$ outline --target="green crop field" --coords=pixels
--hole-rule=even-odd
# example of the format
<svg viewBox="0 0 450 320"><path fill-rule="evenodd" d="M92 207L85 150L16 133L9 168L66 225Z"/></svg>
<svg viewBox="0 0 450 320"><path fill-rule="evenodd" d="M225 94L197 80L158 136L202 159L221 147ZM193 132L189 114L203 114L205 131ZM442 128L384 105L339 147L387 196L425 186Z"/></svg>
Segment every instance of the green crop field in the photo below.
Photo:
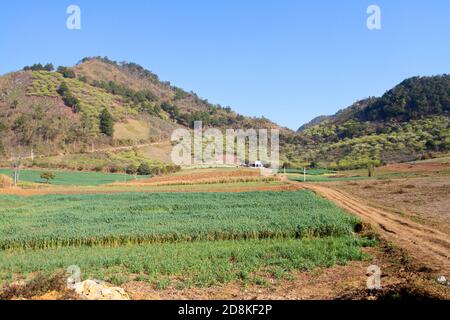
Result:
<svg viewBox="0 0 450 320"><path fill-rule="evenodd" d="M4 249L21 247L26 248L45 248L72 245L118 245L131 243L166 242L170 241L277 238L315 236L338 236L351 234L358 221L353 217L344 213L338 207L308 191L292 192L207 193L131 193L108 195L52 195L28 197L8 196L0 196L0 248Z"/></svg>
<svg viewBox="0 0 450 320"><path fill-rule="evenodd" d="M65 171L59 171L42 169L44 170L20 170L20 180L22 181L38 183L43 183L46 181L40 178L40 173L47 171L52 171L55 175L55 179L49 182L53 185L75 185L80 186L99 185L111 183L133 179L135 177L123 174L101 173L87 172ZM4 174L12 177L14 172L10 169L0 169L0 174ZM138 176L138 179L147 178L149 176Z"/></svg>
<svg viewBox="0 0 450 320"><path fill-rule="evenodd" d="M264 275L277 279L286 278L295 270L307 271L315 267L330 267L336 264L343 264L353 260L362 260L368 256L360 250L365 246L370 246L374 244L372 240L347 236L341 237L328 237L317 239L278 239L226 241L208 241L120 246L115 248L101 247L68 247L43 250L28 250L0 251L0 278L2 282L12 281L17 274L27 275L38 271L45 275L52 275L58 270L65 271L68 266L75 265L79 267L83 279L95 278L119 285L134 280L144 281L154 284L156 288L160 289L174 282L177 287L182 288L194 286L199 287L223 284L232 281L240 281L247 283L263 284L267 281Z"/></svg>
<svg viewBox="0 0 450 320"><path fill-rule="evenodd" d="M340 208L308 191L288 192L204 193L134 193L79 195L52 195L25 197L0 195L0 282L5 283L37 273L49 275L65 271L70 264L80 266L84 279L94 278L118 284L134 280L147 281L159 289L171 284L182 287L215 285L235 281L265 284L267 277L279 279L291 275L293 270L309 270L315 267L326 267L366 258L361 248L374 242L355 235L354 230L359 223L358 219L343 212Z"/></svg>

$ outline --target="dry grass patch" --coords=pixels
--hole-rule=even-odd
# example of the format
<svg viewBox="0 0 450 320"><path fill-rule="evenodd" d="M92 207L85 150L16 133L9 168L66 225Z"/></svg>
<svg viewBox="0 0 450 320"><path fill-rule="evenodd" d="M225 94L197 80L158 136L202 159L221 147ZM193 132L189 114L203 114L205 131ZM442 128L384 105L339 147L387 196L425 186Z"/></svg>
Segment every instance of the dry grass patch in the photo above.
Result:
<svg viewBox="0 0 450 320"><path fill-rule="evenodd" d="M3 189L8 189L12 187L13 185L13 179L8 176L1 174L0 175L0 188Z"/></svg>
<svg viewBox="0 0 450 320"><path fill-rule="evenodd" d="M210 184L235 183L256 182L260 181L265 182L276 181L280 181L280 178L276 176L269 177L261 176L259 170L245 170L241 169L225 170L215 169L217 170L203 170L184 172L170 175L151 178L137 181L133 181L126 183L126 185L153 186L176 185ZM118 183L117 185L125 185L125 183Z"/></svg>

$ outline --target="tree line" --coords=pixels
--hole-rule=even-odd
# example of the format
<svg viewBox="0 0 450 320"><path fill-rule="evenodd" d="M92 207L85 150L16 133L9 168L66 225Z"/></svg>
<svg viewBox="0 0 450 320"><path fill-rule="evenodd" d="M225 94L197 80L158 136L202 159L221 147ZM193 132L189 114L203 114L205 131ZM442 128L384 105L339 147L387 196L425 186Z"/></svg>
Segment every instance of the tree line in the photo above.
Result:
<svg viewBox="0 0 450 320"><path fill-rule="evenodd" d="M450 75L441 75L443 76L425 77L415 77L407 79L400 84L385 93L381 98L377 98L366 108L361 111L360 115L360 119L364 121L382 121L394 119L401 121L408 121L414 119L418 119L433 115L450 114Z"/></svg>

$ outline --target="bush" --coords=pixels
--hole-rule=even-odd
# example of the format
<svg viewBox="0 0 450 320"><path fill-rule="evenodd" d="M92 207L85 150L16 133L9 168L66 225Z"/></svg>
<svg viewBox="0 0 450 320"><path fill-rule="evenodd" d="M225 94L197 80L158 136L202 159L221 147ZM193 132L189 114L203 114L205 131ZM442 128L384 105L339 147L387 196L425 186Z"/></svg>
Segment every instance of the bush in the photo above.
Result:
<svg viewBox="0 0 450 320"><path fill-rule="evenodd" d="M120 169L115 165L111 165L109 168L109 172L112 173L116 173L120 171Z"/></svg>
<svg viewBox="0 0 450 320"><path fill-rule="evenodd" d="M126 173L130 175L133 175L137 174L138 170L138 168L133 164L132 164L125 168Z"/></svg>
<svg viewBox="0 0 450 320"><path fill-rule="evenodd" d="M66 105L72 108L74 112L78 112L79 110L79 106L80 102L70 91L66 83L63 82L59 87L57 90L58 93L62 98L65 104Z"/></svg>
<svg viewBox="0 0 450 320"><path fill-rule="evenodd" d="M60 66L59 66L57 70L57 72L62 74L64 78L75 78L76 76L75 72L71 69L66 67Z"/></svg>
<svg viewBox="0 0 450 320"><path fill-rule="evenodd" d="M46 180L47 185L48 184L50 180L54 180L55 178L55 174L51 172L44 172L40 174L40 178Z"/></svg>
<svg viewBox="0 0 450 320"><path fill-rule="evenodd" d="M166 168L167 173L175 173L181 170L181 166L177 165L167 165Z"/></svg>
<svg viewBox="0 0 450 320"><path fill-rule="evenodd" d="M283 163L281 168L283 169L287 169L292 167L292 164L289 162L285 162Z"/></svg>
<svg viewBox="0 0 450 320"><path fill-rule="evenodd" d="M318 165L317 161L312 161L309 166L311 169L315 169L319 167L319 163Z"/></svg>
<svg viewBox="0 0 450 320"><path fill-rule="evenodd" d="M151 174L151 170L148 164L146 163L141 163L137 170L138 175L149 175Z"/></svg>
<svg viewBox="0 0 450 320"><path fill-rule="evenodd" d="M101 165L98 165L94 167L94 171L98 172L102 172L104 169L105 168Z"/></svg>
<svg viewBox="0 0 450 320"><path fill-rule="evenodd" d="M161 172L161 168L159 167L153 167L151 170L151 174L155 176L159 175L163 172Z"/></svg>

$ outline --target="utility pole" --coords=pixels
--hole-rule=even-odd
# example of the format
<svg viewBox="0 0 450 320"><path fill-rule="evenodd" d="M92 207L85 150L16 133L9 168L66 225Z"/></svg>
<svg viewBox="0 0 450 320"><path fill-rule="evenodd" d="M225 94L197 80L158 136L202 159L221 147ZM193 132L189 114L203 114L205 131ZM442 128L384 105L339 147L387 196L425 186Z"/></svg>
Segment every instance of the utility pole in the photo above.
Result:
<svg viewBox="0 0 450 320"><path fill-rule="evenodd" d="M15 165L14 164L13 171L14 169L13 174L13 186L16 187L17 187L17 173Z"/></svg>
<svg viewBox="0 0 450 320"><path fill-rule="evenodd" d="M20 176L20 160L21 162L20 156L16 158L17 157L12 156L12 163L13 175L13 179L14 187L18 187L17 186Z"/></svg>

